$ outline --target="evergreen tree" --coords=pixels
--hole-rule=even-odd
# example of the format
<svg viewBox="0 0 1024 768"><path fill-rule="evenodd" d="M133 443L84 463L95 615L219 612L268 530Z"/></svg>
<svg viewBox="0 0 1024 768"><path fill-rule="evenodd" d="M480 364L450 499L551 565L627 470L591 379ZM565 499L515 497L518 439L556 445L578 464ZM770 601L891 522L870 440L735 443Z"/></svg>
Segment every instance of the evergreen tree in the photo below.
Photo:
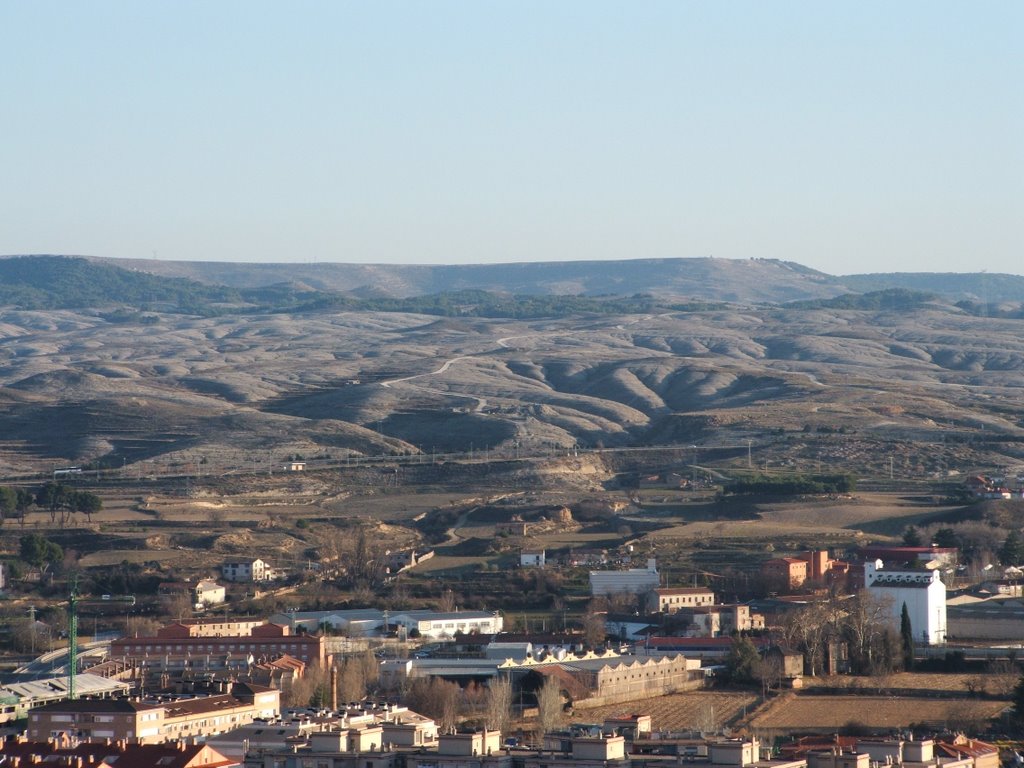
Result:
<svg viewBox="0 0 1024 768"><path fill-rule="evenodd" d="M915 646L911 621L907 604L903 602L901 617L900 631L902 648L904 669L908 671L912 670L914 662L914 656Z"/></svg>
<svg viewBox="0 0 1024 768"><path fill-rule="evenodd" d="M911 525L905 529L902 540L903 546L912 547L918 547L922 545L922 540L920 532L916 527Z"/></svg>
<svg viewBox="0 0 1024 768"><path fill-rule="evenodd" d="M1006 566L1017 565L1024 563L1024 541L1018 531L1014 530L1009 533L1002 546L999 552L999 558L1001 563Z"/></svg>
<svg viewBox="0 0 1024 768"><path fill-rule="evenodd" d="M729 671L730 679L736 682L752 682L756 680L759 672L761 659L757 649L749 638L738 634L733 639L730 649L726 658L726 665Z"/></svg>
<svg viewBox="0 0 1024 768"><path fill-rule="evenodd" d="M1014 706L1014 714L1016 719L1020 722L1024 722L1024 672L1022 672L1014 689L1012 695Z"/></svg>
<svg viewBox="0 0 1024 768"><path fill-rule="evenodd" d="M932 538L934 543L939 547L948 548L960 548L960 540L953 528L943 527L936 531Z"/></svg>
<svg viewBox="0 0 1024 768"><path fill-rule="evenodd" d="M0 516L7 518L13 515L17 506L17 493L13 488L7 487L0 487Z"/></svg>

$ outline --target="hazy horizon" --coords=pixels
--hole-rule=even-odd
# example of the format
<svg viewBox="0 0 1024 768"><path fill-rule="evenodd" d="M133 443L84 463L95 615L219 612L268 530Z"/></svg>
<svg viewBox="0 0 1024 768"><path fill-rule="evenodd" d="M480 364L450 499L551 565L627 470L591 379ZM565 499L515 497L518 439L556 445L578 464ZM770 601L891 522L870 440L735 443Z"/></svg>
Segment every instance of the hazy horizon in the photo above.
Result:
<svg viewBox="0 0 1024 768"><path fill-rule="evenodd" d="M243 261L223 259L171 259L136 257L107 257L94 254L18 254L0 254L0 259L12 258L53 256L90 259L94 258L109 259L113 261L146 261L191 263L271 265L335 265L392 267L481 267L509 265L578 263L596 262L677 260L719 258L730 261L746 261L751 259L722 257L638 257L615 259L597 259L579 258L542 261L538 260L525 260L495 261L472 263L440 262L399 262L340 261L323 259L297 261ZM1024 277L1024 271L992 272L984 269L970 270L894 270L885 271L833 273L815 270L835 277L875 274L980 274L1020 276ZM780 261L799 264L785 259L760 259L768 261ZM814 268L801 263L803 267Z"/></svg>
<svg viewBox="0 0 1024 768"><path fill-rule="evenodd" d="M651 2L628 8L609 2L491 4L302 2L286 8L268 2L185 2L169 5L114 2L100 5L10 4L0 7L4 91L0 252L247 263L464 264L679 258L778 258L834 275L880 272L1020 272L1024 229L1024 104L1013 96L1024 77L1017 32L1024 27L1024 6L1010 1L971 6L950 2L863 3L858 5Z"/></svg>

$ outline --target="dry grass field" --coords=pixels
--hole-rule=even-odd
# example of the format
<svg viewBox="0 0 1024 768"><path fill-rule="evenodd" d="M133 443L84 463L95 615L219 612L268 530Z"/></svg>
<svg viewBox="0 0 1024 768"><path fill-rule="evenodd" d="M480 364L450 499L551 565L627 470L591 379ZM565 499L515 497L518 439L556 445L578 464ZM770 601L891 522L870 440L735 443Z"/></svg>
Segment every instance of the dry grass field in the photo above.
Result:
<svg viewBox="0 0 1024 768"><path fill-rule="evenodd" d="M652 718L652 729L669 731L700 730L708 731L717 730L742 717L753 708L757 699L752 693L695 691L640 700L631 703L608 705L593 708L578 706L572 716L573 721L587 723L599 723L608 717L636 713L649 714Z"/></svg>
<svg viewBox="0 0 1024 768"><path fill-rule="evenodd" d="M326 312L237 315L209 318L164 314L143 332L131 323L111 323L90 312L6 311L0 339L0 474L35 473L42 478L58 466L98 461L127 479L172 473L238 478L279 469L289 456L342 459L451 450L532 455L575 446L700 445L701 461L743 467L751 445L753 465L786 471L849 471L882 479L891 469L899 479L943 479L981 465L1011 467L1022 462L1015 441L1021 434L1020 371L1024 366L1021 321L971 317L952 306L929 306L906 312L811 311L733 306L715 310L527 320L430 317L408 313ZM580 472L535 478L551 487L576 482L599 488L610 476ZM406 475L395 471L387 482L399 486Z"/></svg>
<svg viewBox="0 0 1024 768"><path fill-rule="evenodd" d="M867 693L881 689L918 691L923 695L949 693L964 694L973 690L1008 699L1020 676L1011 670L1007 672L982 671L967 673L938 673L902 672L875 677L864 677L842 676L809 678L805 680L805 688L819 687L845 689Z"/></svg>
<svg viewBox="0 0 1024 768"><path fill-rule="evenodd" d="M827 696L786 694L770 702L748 720L748 727L758 731L786 731L791 730L829 732L854 724L873 729L905 728L914 724L926 724L932 727L956 729L964 728L977 729L978 724L993 719L1010 706L1010 701L985 701L965 699L907 698L880 696Z"/></svg>

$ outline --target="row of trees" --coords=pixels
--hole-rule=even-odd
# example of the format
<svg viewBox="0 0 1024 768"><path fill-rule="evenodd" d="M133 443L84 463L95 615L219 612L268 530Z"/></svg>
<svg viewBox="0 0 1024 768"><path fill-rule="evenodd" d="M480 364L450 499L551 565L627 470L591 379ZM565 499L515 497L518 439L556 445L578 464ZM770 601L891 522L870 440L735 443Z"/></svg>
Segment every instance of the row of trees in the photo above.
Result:
<svg viewBox="0 0 1024 768"><path fill-rule="evenodd" d="M487 686L472 684L465 687L434 677L406 680L401 699L410 709L435 720L443 731L453 730L462 720L473 720L489 729L507 732L512 719L515 702L513 686L509 678L494 678ZM342 658L337 668L336 693L339 702L359 701L379 691L379 663L371 651ZM330 670L315 668L294 682L285 696L289 706L329 707L332 700L332 679ZM560 724L563 714L563 699L559 683L554 678L547 678L535 693L537 713L537 732L541 734L553 730Z"/></svg>
<svg viewBox="0 0 1024 768"><path fill-rule="evenodd" d="M60 515L60 524L62 528L74 513L84 513L91 524L91 515L102 510L102 499L97 495L86 491L82 491L54 482L46 482L37 492L35 496L35 505L48 511L52 524Z"/></svg>
<svg viewBox="0 0 1024 768"><path fill-rule="evenodd" d="M724 492L728 494L791 495L833 493L850 493L856 489L856 478L848 474L782 475L767 475L761 474L740 477L724 486Z"/></svg>
<svg viewBox="0 0 1024 768"><path fill-rule="evenodd" d="M92 514L101 511L103 506L101 498L94 493L79 490L54 482L47 482L34 492L24 488L0 487L0 516L4 519L18 516L23 522L26 512L33 506L49 511L51 523L56 522L59 514L59 522L62 528L74 513L84 513L90 523Z"/></svg>
<svg viewBox="0 0 1024 768"><path fill-rule="evenodd" d="M993 555L1005 566L1015 566L1024 565L1024 537L1018 530L1010 530L1000 544L998 538L999 532L990 525L986 526L988 535L988 548L980 547L963 524L956 527L945 526L935 529L928 535L918 527L911 525L904 529L902 540L904 546L922 546L929 543L944 548L958 548L966 560L970 560L979 555L984 559Z"/></svg>
<svg viewBox="0 0 1024 768"><path fill-rule="evenodd" d="M824 672L830 654L846 655L852 673L868 675L884 675L903 668L913 660L912 631L908 623L904 631L911 641L908 650L906 641L890 626L891 609L884 601L863 591L851 597L837 596L826 602L813 604L788 612L773 633L773 639L777 645L799 651L803 654L807 673L813 676ZM732 678L741 682L759 682L769 689L781 682L781 668L772 662L761 659L754 645L748 638L740 637L733 643L727 663Z"/></svg>
<svg viewBox="0 0 1024 768"><path fill-rule="evenodd" d="M13 517L23 517L24 513L35 503L35 496L29 489L0 486L0 517L7 519Z"/></svg>
<svg viewBox="0 0 1024 768"><path fill-rule="evenodd" d="M412 710L433 718L442 730L453 730L461 720L470 720L490 730L497 730L507 733L513 716L514 690L511 681L506 678L493 678L486 687L472 684L463 689L456 684L436 678L419 678L412 682L403 699ZM538 738L545 733L555 730L561 724L564 714L563 698L560 685L556 679L548 677L532 695L536 707L535 734Z"/></svg>

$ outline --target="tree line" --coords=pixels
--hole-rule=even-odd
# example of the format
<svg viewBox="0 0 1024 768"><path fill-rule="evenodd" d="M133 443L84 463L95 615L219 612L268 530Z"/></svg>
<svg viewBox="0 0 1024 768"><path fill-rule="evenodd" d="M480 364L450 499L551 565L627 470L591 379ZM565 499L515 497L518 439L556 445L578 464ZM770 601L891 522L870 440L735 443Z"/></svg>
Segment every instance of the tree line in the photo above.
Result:
<svg viewBox="0 0 1024 768"><path fill-rule="evenodd" d="M5 519L16 518L24 522L25 515L33 506L49 512L51 523L58 523L62 528L74 513L83 513L91 524L91 515L103 510L102 499L94 493L80 490L55 482L48 482L33 491L26 488L0 486L0 524Z"/></svg>
<svg viewBox="0 0 1024 768"><path fill-rule="evenodd" d="M856 489L856 477L849 474L780 475L754 475L742 476L724 485L724 493L738 495L789 495L851 493Z"/></svg>
<svg viewBox="0 0 1024 768"><path fill-rule="evenodd" d="M814 677L826 671L830 654L837 654L844 648L851 673L863 675L884 675L898 670L910 668L913 662L913 638L908 615L898 633L890 624L891 608L885 601L864 591L852 596L834 596L829 600L788 611L772 632L771 639L779 647L800 652L803 656L806 673ZM782 683L782 668L770 657L762 659L751 639L739 635L734 641L726 661L731 678L738 682L757 682L770 689Z"/></svg>

